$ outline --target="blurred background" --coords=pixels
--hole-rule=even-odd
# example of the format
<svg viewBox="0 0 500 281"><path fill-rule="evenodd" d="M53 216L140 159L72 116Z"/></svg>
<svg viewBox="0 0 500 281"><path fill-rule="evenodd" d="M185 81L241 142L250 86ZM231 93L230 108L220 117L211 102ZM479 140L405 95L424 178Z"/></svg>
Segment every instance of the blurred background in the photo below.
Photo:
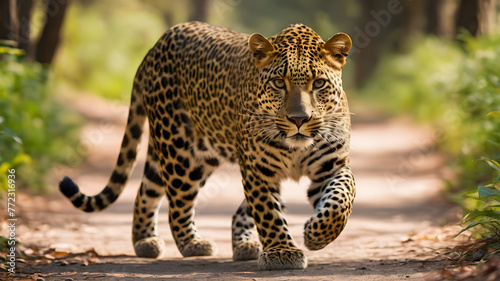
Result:
<svg viewBox="0 0 500 281"><path fill-rule="evenodd" d="M65 147L80 148L80 130L86 120L64 103L72 102L85 95L98 96L111 101L128 102L134 74L144 56L166 30L177 23L194 20L203 21L245 33L259 33L270 37L293 23L303 23L314 29L325 41L337 32L345 32L352 37L353 47L344 70L344 87L349 96L352 109L356 114L354 122L374 122L390 118L406 118L434 128L436 146L445 156L445 162L452 173L446 180L446 197L469 211L483 209L491 201L482 200L477 191L478 186L488 187L490 193L488 199L498 198L500 143L500 64L499 2L495 0L340 0L334 1L306 0L191 0L187 1L121 0L0 0L0 190L7 191L7 169L15 168L21 181L17 184L20 190L35 193L54 192L56 188L47 184L46 174L56 165L76 165L84 159L85 149L80 154L84 157L69 157ZM495 212L472 217L473 221L490 220L479 235L498 235L500 214L494 215L498 207L490 207Z"/></svg>

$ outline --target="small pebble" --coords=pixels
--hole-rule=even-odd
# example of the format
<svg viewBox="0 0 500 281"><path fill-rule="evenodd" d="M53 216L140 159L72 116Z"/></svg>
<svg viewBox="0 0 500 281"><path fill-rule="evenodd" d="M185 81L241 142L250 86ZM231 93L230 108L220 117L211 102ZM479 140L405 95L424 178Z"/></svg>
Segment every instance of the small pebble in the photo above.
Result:
<svg viewBox="0 0 500 281"><path fill-rule="evenodd" d="M480 261L487 253L488 252L484 249L480 249L478 250L473 254L472 259L474 261Z"/></svg>

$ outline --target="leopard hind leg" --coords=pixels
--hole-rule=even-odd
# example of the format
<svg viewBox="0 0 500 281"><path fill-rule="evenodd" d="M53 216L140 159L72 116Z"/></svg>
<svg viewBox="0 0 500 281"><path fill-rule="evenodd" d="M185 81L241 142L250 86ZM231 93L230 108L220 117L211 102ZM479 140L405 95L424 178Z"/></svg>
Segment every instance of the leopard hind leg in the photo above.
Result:
<svg viewBox="0 0 500 281"><path fill-rule="evenodd" d="M172 235L179 251L184 256L205 256L214 255L216 244L200 235L194 223L195 205L197 196L200 188L217 167L219 162L214 158L207 158L205 154L200 152L196 148L196 139L193 133L192 124L186 111L178 108L171 120L178 120L178 123L171 122L166 118L150 118L150 127L152 132L160 132L163 137L153 138L155 151L158 156L161 167L161 175L164 183L169 206L169 223Z"/></svg>
<svg viewBox="0 0 500 281"><path fill-rule="evenodd" d="M141 185L138 191L135 201L132 234L134 247L137 257L156 258L160 257L165 247L165 241L158 236L158 215L161 204L165 196L165 188L160 175L160 167L158 162L158 158L155 153L152 144L151 138L149 142L147 160L145 166Z"/></svg>
<svg viewBox="0 0 500 281"><path fill-rule="evenodd" d="M254 260L258 259L260 252L261 254L262 249L256 229L254 221L247 204L246 200L244 200L235 213L232 218L232 228L231 226L232 235L233 260L237 261L240 260Z"/></svg>

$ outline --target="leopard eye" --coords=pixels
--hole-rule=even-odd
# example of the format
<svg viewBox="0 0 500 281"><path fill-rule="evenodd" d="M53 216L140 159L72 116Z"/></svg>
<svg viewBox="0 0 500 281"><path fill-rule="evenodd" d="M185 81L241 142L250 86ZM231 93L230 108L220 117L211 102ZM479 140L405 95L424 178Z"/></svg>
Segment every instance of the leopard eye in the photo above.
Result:
<svg viewBox="0 0 500 281"><path fill-rule="evenodd" d="M318 79L313 82L313 89L319 89L325 86L326 82L326 80L324 79Z"/></svg>
<svg viewBox="0 0 500 281"><path fill-rule="evenodd" d="M284 89L286 87L286 83L285 83L284 79L274 79L273 81L272 79L272 84L273 84L275 88L280 89Z"/></svg>

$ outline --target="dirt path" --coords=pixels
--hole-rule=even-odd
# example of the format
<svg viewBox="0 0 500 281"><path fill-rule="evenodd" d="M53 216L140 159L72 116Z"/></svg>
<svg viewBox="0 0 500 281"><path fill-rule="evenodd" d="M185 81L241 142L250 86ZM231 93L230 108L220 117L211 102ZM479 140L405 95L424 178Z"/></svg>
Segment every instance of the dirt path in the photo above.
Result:
<svg viewBox="0 0 500 281"><path fill-rule="evenodd" d="M230 228L231 216L243 198L240 175L235 167L223 167L215 173L200 194L196 222L201 234L216 242L218 249L216 256L199 258L182 258L175 246L168 227L165 201L160 214L160 235L166 240L167 251L160 260L152 260L135 257L131 241L131 226L133 201L140 182L145 150L143 145L136 169L124 192L114 205L101 213L87 214L73 208L67 200L57 193L42 197L21 196L20 224L17 230L17 238L25 244L55 249L51 253L83 253L92 249L96 251L74 256L72 263L62 260L41 260L38 264L25 267L20 271L47 280L135 280L143 279L286 280L421 280L432 270L443 267L447 262L443 256L446 247L458 228L439 228L444 224L456 220L456 213L440 199L442 165L440 157L433 152L431 132L400 121L388 121L375 123L355 122L352 134L352 166L357 182L357 194L352 215L342 235L325 249L316 252L308 251L309 267L304 270L280 271L258 271L256 261L236 262L231 261ZM78 99L77 110L83 113L90 121L81 134L88 148L66 148L69 157L77 162L83 155L88 154L85 162L73 168L55 168L51 180L55 183L66 174L70 175L88 195L99 192L107 181L115 162L128 110L126 106L111 104L92 98ZM302 227L304 223L313 213L305 198L307 181L303 180L298 184L286 181L282 191L287 207L287 218L293 236L303 249Z"/></svg>

